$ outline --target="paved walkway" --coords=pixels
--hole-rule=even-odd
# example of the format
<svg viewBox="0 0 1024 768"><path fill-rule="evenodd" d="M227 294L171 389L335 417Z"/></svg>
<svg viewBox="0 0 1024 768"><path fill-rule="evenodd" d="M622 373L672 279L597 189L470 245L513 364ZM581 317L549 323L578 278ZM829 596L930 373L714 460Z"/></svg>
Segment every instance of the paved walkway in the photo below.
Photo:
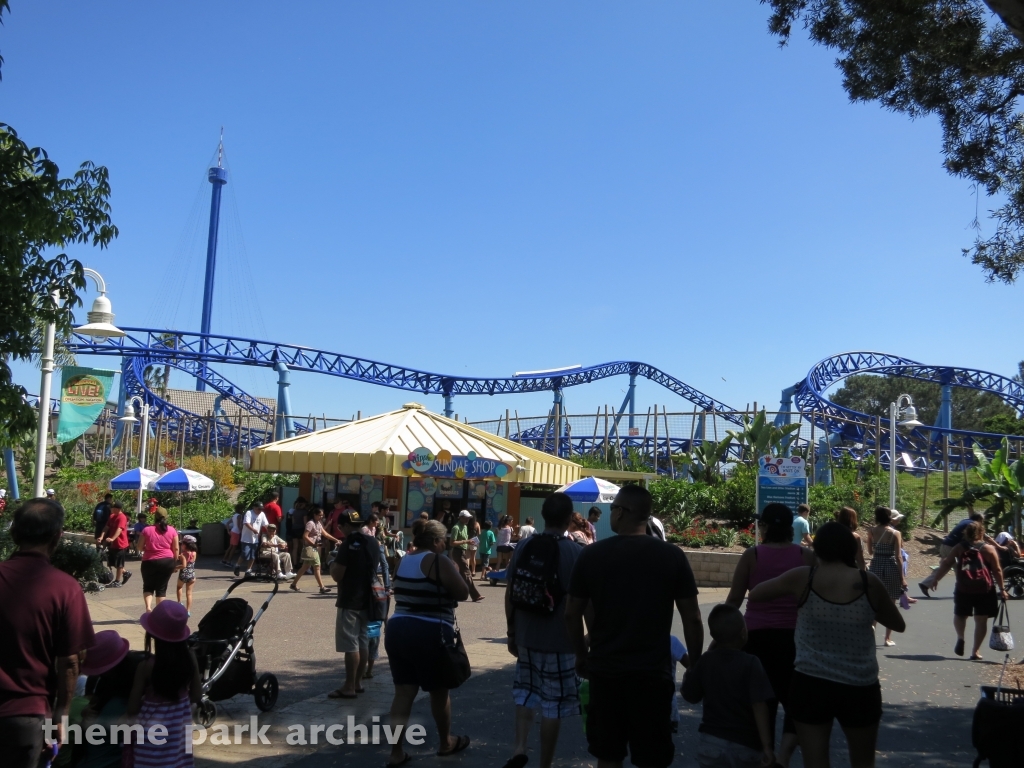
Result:
<svg viewBox="0 0 1024 768"><path fill-rule="evenodd" d="M367 692L354 702L326 699L326 691L338 686L341 664L333 649L333 598L280 593L256 631L256 646L259 671L273 670L280 677L282 693L277 709L268 714L258 713L250 697L236 697L219 705L218 725L248 724L250 715L258 715L260 724L270 723L270 745L197 746L197 764L203 768L232 765L260 768L382 765L387 758L387 746L325 744L298 746L285 743L290 724L346 724L349 718L372 727L374 715L385 724L393 693L385 657L380 660L377 675L366 683ZM908 630L893 648L879 647L885 710L879 742L878 766L909 767L970 765L974 754L970 744L971 715L981 686L998 674L998 655L985 648L986 662L971 662L952 655L952 579L946 579L935 598L919 601L908 614ZM453 695L454 732L470 734L473 745L458 757L439 758L427 697L422 694L415 704L411 722L424 724L428 733L424 745L410 748L416 766L501 766L508 757L512 737L511 662L505 646L501 588L484 588L485 602L460 607L459 615L475 675ZM143 633L137 622L142 600L131 582L124 590L89 596L90 607L96 625L116 629L131 640L133 648L142 648ZM592 765L579 719L565 722L556 757L556 766ZM700 710L683 704L675 765L695 765L693 756ZM203 566L193 614L202 615L230 583L226 572ZM847 765L845 742L838 727L833 736L834 765ZM255 604L265 598L267 586L256 584L235 590ZM725 589L704 589L700 597L705 611L724 598ZM537 732L533 732L532 749L537 747ZM313 588L312 578L302 586Z"/></svg>

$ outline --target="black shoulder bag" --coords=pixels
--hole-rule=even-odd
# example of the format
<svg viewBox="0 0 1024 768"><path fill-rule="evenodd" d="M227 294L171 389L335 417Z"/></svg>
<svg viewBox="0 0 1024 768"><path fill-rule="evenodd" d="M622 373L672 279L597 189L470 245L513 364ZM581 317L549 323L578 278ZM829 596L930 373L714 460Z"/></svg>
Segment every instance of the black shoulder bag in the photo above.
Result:
<svg viewBox="0 0 1024 768"><path fill-rule="evenodd" d="M457 620L454 626L454 637L450 639L446 637L444 630L445 623L439 619L439 638L442 651L438 661L440 677L443 687L453 689L460 687L471 675L471 665L461 635ZM440 556L435 553L435 571L438 595L438 604L440 608L444 605L440 575Z"/></svg>

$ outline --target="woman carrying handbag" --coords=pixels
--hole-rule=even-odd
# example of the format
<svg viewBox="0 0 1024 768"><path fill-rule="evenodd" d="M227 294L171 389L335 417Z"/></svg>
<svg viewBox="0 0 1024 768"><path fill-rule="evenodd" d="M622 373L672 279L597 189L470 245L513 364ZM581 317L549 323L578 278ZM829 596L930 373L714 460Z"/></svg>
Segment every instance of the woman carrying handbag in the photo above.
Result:
<svg viewBox="0 0 1024 768"><path fill-rule="evenodd" d="M399 561L393 582L396 609L389 620L385 643L395 689L391 710L391 727L407 726L414 700L420 689L430 694L431 706L439 736L438 756L452 755L467 748L470 743L469 736L451 736L451 706L449 690L459 686L469 675L469 663L458 631L455 613L456 604L469 598L469 587L450 558L444 557L447 531L441 522L418 520L413 528L414 551ZM403 749L404 740L400 739L394 744L388 765L394 766L406 764L411 757Z"/></svg>

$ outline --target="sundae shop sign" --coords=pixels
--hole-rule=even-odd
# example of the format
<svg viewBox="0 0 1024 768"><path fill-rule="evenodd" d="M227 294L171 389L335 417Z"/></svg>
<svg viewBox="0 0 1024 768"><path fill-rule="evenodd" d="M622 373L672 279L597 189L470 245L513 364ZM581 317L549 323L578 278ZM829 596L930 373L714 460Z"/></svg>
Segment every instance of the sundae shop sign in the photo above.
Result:
<svg viewBox="0 0 1024 768"><path fill-rule="evenodd" d="M427 448L418 448L410 453L403 466L408 475L418 475L442 478L473 479L503 478L510 473L511 469L507 464L498 460L481 457L471 451L466 456L452 454L448 451L444 450L434 454Z"/></svg>

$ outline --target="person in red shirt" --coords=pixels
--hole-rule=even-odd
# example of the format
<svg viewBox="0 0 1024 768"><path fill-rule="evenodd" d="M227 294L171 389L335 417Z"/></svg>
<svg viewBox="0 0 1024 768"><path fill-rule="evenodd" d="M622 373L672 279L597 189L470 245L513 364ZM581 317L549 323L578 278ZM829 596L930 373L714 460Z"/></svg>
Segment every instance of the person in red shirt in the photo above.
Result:
<svg viewBox="0 0 1024 768"><path fill-rule="evenodd" d="M263 509L264 514L267 519L269 525L273 525L280 530L283 514L282 509L278 503L279 495L276 491L272 491L269 495L268 499L265 503Z"/></svg>
<svg viewBox="0 0 1024 768"><path fill-rule="evenodd" d="M61 538L65 512L58 502L37 498L26 502L14 512L11 535L18 548L8 561L0 563L0 677L0 740L5 768L35 768L39 763L45 739L62 739L60 719L67 715L79 672L79 662L84 659L86 650L94 645L94 634L84 593L76 579L49 564Z"/></svg>
<svg viewBox="0 0 1024 768"><path fill-rule="evenodd" d="M97 546L102 546L106 541L108 549L107 566L115 571L115 579L107 586L119 588L131 577L131 572L125 570L125 560L129 545L128 528L128 521L120 502L112 502L106 528L97 541Z"/></svg>

